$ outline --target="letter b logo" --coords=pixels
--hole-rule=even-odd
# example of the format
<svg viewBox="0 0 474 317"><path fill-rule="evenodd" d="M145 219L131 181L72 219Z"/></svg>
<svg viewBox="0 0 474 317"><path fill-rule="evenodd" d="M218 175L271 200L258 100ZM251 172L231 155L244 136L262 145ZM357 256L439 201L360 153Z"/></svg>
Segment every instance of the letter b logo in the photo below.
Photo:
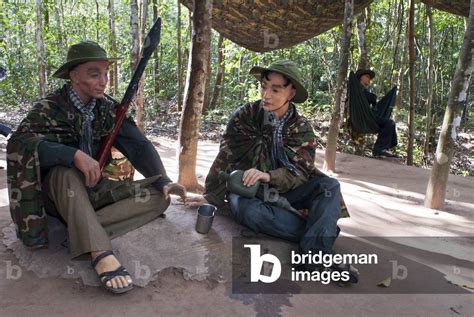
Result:
<svg viewBox="0 0 474 317"><path fill-rule="evenodd" d="M251 275L250 278L251 282L255 282L272 283L276 281L280 277L281 273L281 263L277 257L269 253L261 255L260 252L260 245L256 244L245 244L244 247L246 248L250 248L250 255L251 265L250 270ZM261 274L262 268L266 263L270 263L274 265L269 276L267 275Z"/></svg>

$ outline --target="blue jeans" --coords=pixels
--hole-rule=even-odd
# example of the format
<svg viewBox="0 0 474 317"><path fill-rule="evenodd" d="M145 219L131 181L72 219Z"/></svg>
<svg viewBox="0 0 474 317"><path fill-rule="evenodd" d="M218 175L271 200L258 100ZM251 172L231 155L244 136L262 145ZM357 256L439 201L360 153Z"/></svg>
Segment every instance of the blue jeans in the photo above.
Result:
<svg viewBox="0 0 474 317"><path fill-rule="evenodd" d="M261 232L272 236L299 243L300 251L306 253L311 250L313 252L333 253L333 244L339 233L337 223L340 213L340 185L337 180L329 177L314 177L292 191L282 194L295 209L309 209L308 219L304 219L285 209L276 206L257 198L246 198L232 193L228 195L229 204L234 217L239 223L248 227L257 233Z"/></svg>

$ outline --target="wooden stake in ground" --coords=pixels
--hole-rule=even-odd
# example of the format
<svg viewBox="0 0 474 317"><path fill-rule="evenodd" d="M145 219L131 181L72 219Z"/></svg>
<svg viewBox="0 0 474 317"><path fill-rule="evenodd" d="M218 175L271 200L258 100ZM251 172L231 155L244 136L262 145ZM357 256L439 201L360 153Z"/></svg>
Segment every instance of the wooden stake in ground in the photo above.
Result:
<svg viewBox="0 0 474 317"><path fill-rule="evenodd" d="M351 21L353 13L353 0L346 0L345 3L344 19L341 40L341 48L339 68L337 82L335 97L335 104L332 112L332 116L328 134L323 170L328 171L335 171L335 166L337 143L341 118L341 108L344 101L342 97L344 88L344 83L347 78L350 41L352 33L352 25Z"/></svg>
<svg viewBox="0 0 474 317"><path fill-rule="evenodd" d="M435 156L435 161L431 171L425 199L425 207L436 209L441 209L444 205L446 193L446 188L450 167L451 160L454 152L454 146L457 136L457 128L460 126L463 106L466 101L468 89L474 67L473 63L474 47L474 0L470 0L470 12L462 46L454 76L452 82L450 92ZM454 188L454 197L456 192Z"/></svg>
<svg viewBox="0 0 474 317"><path fill-rule="evenodd" d="M211 75L208 73L209 67L207 64L209 61L211 34L212 0L205 0L201 1L194 1L193 10L193 28L188 67L188 73L184 97L184 104L180 123L179 136L179 147L178 151L179 171L178 182L184 186L189 191L201 191L203 187L198 184L196 174L196 161L200 119L204 101L206 85L206 76Z"/></svg>

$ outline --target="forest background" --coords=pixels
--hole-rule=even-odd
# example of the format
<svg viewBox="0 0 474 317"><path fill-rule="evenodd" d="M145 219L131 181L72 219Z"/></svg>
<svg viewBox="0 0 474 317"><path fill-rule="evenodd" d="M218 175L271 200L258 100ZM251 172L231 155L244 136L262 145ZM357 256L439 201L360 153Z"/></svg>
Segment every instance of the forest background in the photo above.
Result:
<svg viewBox="0 0 474 317"><path fill-rule="evenodd" d="M34 101L61 86L63 82L50 76L64 61L68 46L86 39L96 41L106 48L110 55L120 58L115 74L111 74L109 93L119 100L130 80L138 52L137 43L159 15L163 21L161 41L146 70L143 91L143 109L132 109L132 113L147 134L177 138L186 82L192 24L190 11L176 0L107 0L83 1L79 0L15 1L6 0L0 3L0 66L7 72L0 82L0 105L3 116L0 121L12 126L16 125ZM253 65L266 65L279 58L287 58L296 62L301 68L310 97L306 102L298 105L298 109L310 119L318 136L319 147L324 149L334 102L337 76L341 51L341 26L335 28L293 47L265 53L256 53L235 44L212 30L211 49L211 64L199 133L200 138L218 141L232 112L241 104L259 98L258 83L247 73ZM413 165L423 167L431 166L466 25L465 18L433 9L422 3L415 2L415 130L413 148ZM399 134L399 144L397 151L404 159L407 155L408 137L407 127L409 96L408 90L407 31L407 2L403 0L379 0L372 2L366 11L354 20L349 52L349 69L356 71L361 59L361 51L357 34L363 29L368 62L377 73L372 86L373 92L381 97L394 85L399 85L400 97L394 112ZM471 92L465 105L450 173L466 176L474 176L474 126L472 104L473 97ZM338 151L370 156L374 136L365 136L366 146L361 150L352 143L343 123L339 132ZM430 37L432 41L433 67L431 77L429 73Z"/></svg>

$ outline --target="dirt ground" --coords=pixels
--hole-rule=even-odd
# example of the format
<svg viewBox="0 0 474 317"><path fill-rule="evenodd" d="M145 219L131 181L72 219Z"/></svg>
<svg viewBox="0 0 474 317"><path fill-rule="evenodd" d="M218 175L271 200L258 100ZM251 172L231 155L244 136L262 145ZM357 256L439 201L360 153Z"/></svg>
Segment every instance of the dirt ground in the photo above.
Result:
<svg viewBox="0 0 474 317"><path fill-rule="evenodd" d="M406 256L430 269L432 281L425 281L437 289L431 294L389 294L382 289L378 292L370 294L357 294L357 284L351 294L342 288L340 293L323 294L233 294L228 284L209 279L201 281L185 279L182 270L171 268L162 269L146 287L137 287L126 295L113 296L99 287L85 286L80 279L42 278L19 263L16 254L0 242L0 316L101 316L105 315L132 316L345 316L474 316L474 255L472 242L474 218L474 178L450 175L446 207L442 210L434 211L423 207L423 198L429 174L428 170L405 166L395 161L378 160L339 153L337 163L337 176L352 217L338 221L345 236L368 237L444 237L441 249L432 249L432 245L422 242L406 252ZM198 166L199 181L203 181L219 147L216 143L204 142L199 145ZM176 144L170 140L158 139L159 145L158 149L171 178L176 180ZM11 225L6 188L6 170L0 170L0 229ZM4 149L0 148L0 166L6 166ZM321 166L322 151L318 151L317 166ZM455 271L449 261L461 261ZM11 275L12 270L19 270L21 274Z"/></svg>

